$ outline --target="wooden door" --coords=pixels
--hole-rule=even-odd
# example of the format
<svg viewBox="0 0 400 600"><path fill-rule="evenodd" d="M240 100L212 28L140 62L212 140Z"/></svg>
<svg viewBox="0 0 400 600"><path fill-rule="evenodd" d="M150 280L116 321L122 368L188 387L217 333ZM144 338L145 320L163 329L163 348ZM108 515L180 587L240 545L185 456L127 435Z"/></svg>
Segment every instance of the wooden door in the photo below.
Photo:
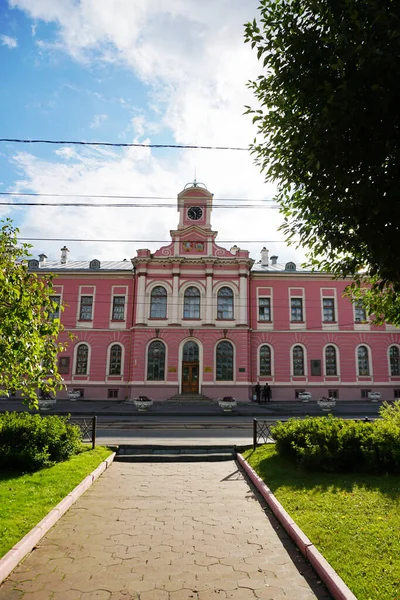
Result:
<svg viewBox="0 0 400 600"><path fill-rule="evenodd" d="M199 361L183 361L182 366L182 393L190 393L197 394L199 390Z"/></svg>

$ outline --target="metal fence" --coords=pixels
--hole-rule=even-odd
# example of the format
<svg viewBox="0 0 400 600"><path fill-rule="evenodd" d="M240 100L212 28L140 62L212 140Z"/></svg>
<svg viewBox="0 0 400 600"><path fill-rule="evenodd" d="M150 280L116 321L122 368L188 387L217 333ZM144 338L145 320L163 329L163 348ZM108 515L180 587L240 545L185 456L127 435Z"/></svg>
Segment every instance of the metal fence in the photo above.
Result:
<svg viewBox="0 0 400 600"><path fill-rule="evenodd" d="M269 442L273 442L274 440L270 429L276 425L276 421L271 421L259 420L255 418L253 420L253 450L255 450L258 444L265 444Z"/></svg>
<svg viewBox="0 0 400 600"><path fill-rule="evenodd" d="M96 436L97 420L97 416L90 417L75 417L70 419L69 422L71 424L76 425L80 428L82 436L82 441L91 443L93 450L96 445Z"/></svg>

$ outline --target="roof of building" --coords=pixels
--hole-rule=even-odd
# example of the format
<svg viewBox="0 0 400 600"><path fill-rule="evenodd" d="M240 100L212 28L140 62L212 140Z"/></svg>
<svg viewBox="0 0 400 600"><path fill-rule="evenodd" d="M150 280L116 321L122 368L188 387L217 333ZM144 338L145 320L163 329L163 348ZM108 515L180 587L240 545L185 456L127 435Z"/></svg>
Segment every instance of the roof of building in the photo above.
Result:
<svg viewBox="0 0 400 600"><path fill-rule="evenodd" d="M114 261L100 261L100 266L96 268L89 265L93 262L87 260L77 261L69 261L65 263L61 263L60 261L52 260L46 260L45 264L40 264L36 267L34 267L35 270L46 271L89 271L93 272L98 271L114 271L118 270L127 271L132 271L133 267L130 260Z"/></svg>
<svg viewBox="0 0 400 600"><path fill-rule="evenodd" d="M266 273L273 272L296 273L294 272L303 273L311 273L311 270L302 268L301 265L296 264L291 262L285 263L278 263L272 264L270 263L266 266L261 264L261 261L254 264L251 270L254 272L260 272Z"/></svg>

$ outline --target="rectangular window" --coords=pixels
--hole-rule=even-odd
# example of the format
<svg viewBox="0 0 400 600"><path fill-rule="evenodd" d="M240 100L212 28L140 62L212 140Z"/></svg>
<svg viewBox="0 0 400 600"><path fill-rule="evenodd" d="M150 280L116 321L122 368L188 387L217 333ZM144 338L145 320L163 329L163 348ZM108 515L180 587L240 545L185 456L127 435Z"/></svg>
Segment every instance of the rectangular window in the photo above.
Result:
<svg viewBox="0 0 400 600"><path fill-rule="evenodd" d="M395 389L393 390L394 394L394 399L399 399L400 397L400 389Z"/></svg>
<svg viewBox="0 0 400 600"><path fill-rule="evenodd" d="M334 398L335 399L339 399L339 390L337 389L329 389L328 392L328 397Z"/></svg>
<svg viewBox="0 0 400 600"><path fill-rule="evenodd" d="M107 396L109 398L118 398L118 389L108 389Z"/></svg>
<svg viewBox="0 0 400 600"><path fill-rule="evenodd" d="M334 298L323 298L323 321L326 322L335 322L335 305Z"/></svg>
<svg viewBox="0 0 400 600"><path fill-rule="evenodd" d="M58 370L60 374L67 374L69 373L70 363L70 357L60 357L58 363Z"/></svg>
<svg viewBox="0 0 400 600"><path fill-rule="evenodd" d="M361 398L364 399L368 399L368 395L371 391L371 389L361 389Z"/></svg>
<svg viewBox="0 0 400 600"><path fill-rule="evenodd" d="M259 321L268 322L272 321L271 320L271 311L270 298L259 298Z"/></svg>
<svg viewBox="0 0 400 600"><path fill-rule="evenodd" d="M291 321L294 322L303 322L303 299L301 298L291 298Z"/></svg>
<svg viewBox="0 0 400 600"><path fill-rule="evenodd" d="M125 313L125 296L115 296L113 297L112 320L120 321L124 321Z"/></svg>
<svg viewBox="0 0 400 600"><path fill-rule="evenodd" d="M362 300L358 300L354 305L354 314L355 322L357 323L361 323L366 321L366 314L365 309L364 309Z"/></svg>
<svg viewBox="0 0 400 600"><path fill-rule="evenodd" d="M61 297L58 295L53 295L55 296L50 296L51 300L57 305L53 308L53 312L49 312L49 318L52 320L59 319L60 317L60 309Z"/></svg>
<svg viewBox="0 0 400 600"><path fill-rule="evenodd" d="M93 297L94 296L81 296L80 313L80 320L85 321L91 321L92 319Z"/></svg>

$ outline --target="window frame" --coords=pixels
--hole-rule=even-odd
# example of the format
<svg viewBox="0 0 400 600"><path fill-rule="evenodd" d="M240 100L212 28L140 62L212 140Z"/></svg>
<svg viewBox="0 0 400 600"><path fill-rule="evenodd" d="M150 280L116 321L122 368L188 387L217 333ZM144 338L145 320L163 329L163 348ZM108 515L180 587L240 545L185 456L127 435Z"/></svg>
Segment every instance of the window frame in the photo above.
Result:
<svg viewBox="0 0 400 600"><path fill-rule="evenodd" d="M89 322L93 321L93 316L94 298L93 294L82 294L80 297L79 320L85 322ZM90 305L89 303L85 305L85 300L90 300ZM90 306L90 314L86 309ZM84 315L87 311L87 316Z"/></svg>
<svg viewBox="0 0 400 600"><path fill-rule="evenodd" d="M263 343L259 348L258 352L259 368L259 376L262 377L272 377L273 375L273 351L271 345L267 343ZM267 372L262 372L262 362L263 364L262 356L262 352L264 348L267 348L269 352L269 373Z"/></svg>
<svg viewBox="0 0 400 600"><path fill-rule="evenodd" d="M163 285L157 285L152 288L150 295L149 319L156 320L163 320L167 319L168 297L168 291ZM166 293L156 295L156 290L162 290ZM156 301L158 297L159 301ZM162 308L163 310L159 309Z"/></svg>
<svg viewBox="0 0 400 600"><path fill-rule="evenodd" d="M304 302L302 296L290 296L290 323L304 323ZM298 311L301 318L295 318ZM299 306L293 305L297 302L299 302Z"/></svg>
<svg viewBox="0 0 400 600"><path fill-rule="evenodd" d="M75 356L74 375L83 376L89 376L90 354L90 347L88 343L84 341L77 343L75 350ZM79 363L81 359L79 355L81 346L87 348L85 370L79 373L78 369Z"/></svg>
<svg viewBox="0 0 400 600"><path fill-rule="evenodd" d="M114 296L113 294L112 311L112 316L111 320L114 321L121 322L126 320L125 312L126 306L126 296L121 294L115 294ZM121 313L121 307L122 309L122 316L119 317L117 316L118 312ZM122 299L123 301L122 305L117 302L117 301Z"/></svg>
<svg viewBox="0 0 400 600"><path fill-rule="evenodd" d="M324 369L325 377L338 377L339 375L338 360L338 348L332 343L328 343L324 348ZM335 368L335 372L333 373L328 373L328 361L327 352L328 348L333 348L334 352Z"/></svg>
<svg viewBox="0 0 400 600"><path fill-rule="evenodd" d="M110 345L108 351L108 358L107 362L108 366L108 376L115 377L119 377L123 375L123 369L124 347L119 343L115 342ZM112 356L113 352L113 348L117 347L119 348L119 372L112 373L112 362L116 358Z"/></svg>
<svg viewBox="0 0 400 600"><path fill-rule="evenodd" d="M215 348L215 381L222 382L235 382L235 348L233 344L230 340L222 339L217 342ZM229 365L222 363L220 366L219 361L220 357L218 353L219 353L219 349L222 345L226 345L226 347L231 347L231 356L227 356L227 360L225 363L229 361ZM222 371L228 369L232 371L227 373L233 376L231 378L223 376ZM219 375L219 369L221 369L221 375Z"/></svg>
<svg viewBox="0 0 400 600"><path fill-rule="evenodd" d="M271 323L272 321L271 299L271 297L269 296L259 296L258 299L258 322L263 323ZM265 318L265 315L261 315L261 308L265 309L268 314L268 318ZM267 303L264 307L262 304L263 301L266 301Z"/></svg>
<svg viewBox="0 0 400 600"><path fill-rule="evenodd" d="M201 317L201 293L198 287L193 285L189 285L184 291L183 296L183 320L199 320ZM196 308L194 317L191 313L193 308ZM194 290L198 293L190 295L190 292ZM190 300L190 299L197 301L198 302L194 302Z"/></svg>
<svg viewBox="0 0 400 600"><path fill-rule="evenodd" d="M337 323L336 314L335 297L330 296L322 297L322 305L323 323Z"/></svg>
<svg viewBox="0 0 400 600"><path fill-rule="evenodd" d="M357 368L357 376L360 377L371 377L372 368L371 367L371 355L370 348L365 344L361 344L356 347ZM367 368L365 374L360 368L360 362L361 360L365 361L366 360ZM366 359L364 358L360 357L360 350L365 347L366 353Z"/></svg>
<svg viewBox="0 0 400 600"><path fill-rule="evenodd" d="M224 285L218 289L217 294L217 321L230 321L234 320L234 313L235 315L234 306L234 292L231 287ZM223 295L223 290L228 290L230 293L230 295ZM226 311L231 316L224 316ZM227 304L227 299L229 299L231 303ZM228 309L225 307L228 306Z"/></svg>
<svg viewBox="0 0 400 600"><path fill-rule="evenodd" d="M307 364L307 360L306 351L304 347L300 344L294 344L291 349L291 359L292 373L292 377L305 377L307 376L307 372L306 368ZM302 370L301 374L296 372L296 367L295 362L296 360L294 352L295 352L296 348L300 349L302 353Z"/></svg>
<svg viewBox="0 0 400 600"><path fill-rule="evenodd" d="M400 377L400 350L399 346L395 344L391 344L388 349L389 367L389 373L390 377ZM397 368L395 374L393 371L393 360L397 360ZM397 352L397 357L392 358L391 353L392 349L395 349Z"/></svg>
<svg viewBox="0 0 400 600"><path fill-rule="evenodd" d="M165 382L166 378L167 352L166 344L162 341L158 339L154 339L150 341L150 342L146 350L146 381L159 382ZM149 377L150 365L150 352L153 345L154 347L157 343L162 350L162 354L160 357L160 363L157 367L160 371L160 376L156 378L154 377ZM153 362L152 370L154 375L155 366Z"/></svg>

